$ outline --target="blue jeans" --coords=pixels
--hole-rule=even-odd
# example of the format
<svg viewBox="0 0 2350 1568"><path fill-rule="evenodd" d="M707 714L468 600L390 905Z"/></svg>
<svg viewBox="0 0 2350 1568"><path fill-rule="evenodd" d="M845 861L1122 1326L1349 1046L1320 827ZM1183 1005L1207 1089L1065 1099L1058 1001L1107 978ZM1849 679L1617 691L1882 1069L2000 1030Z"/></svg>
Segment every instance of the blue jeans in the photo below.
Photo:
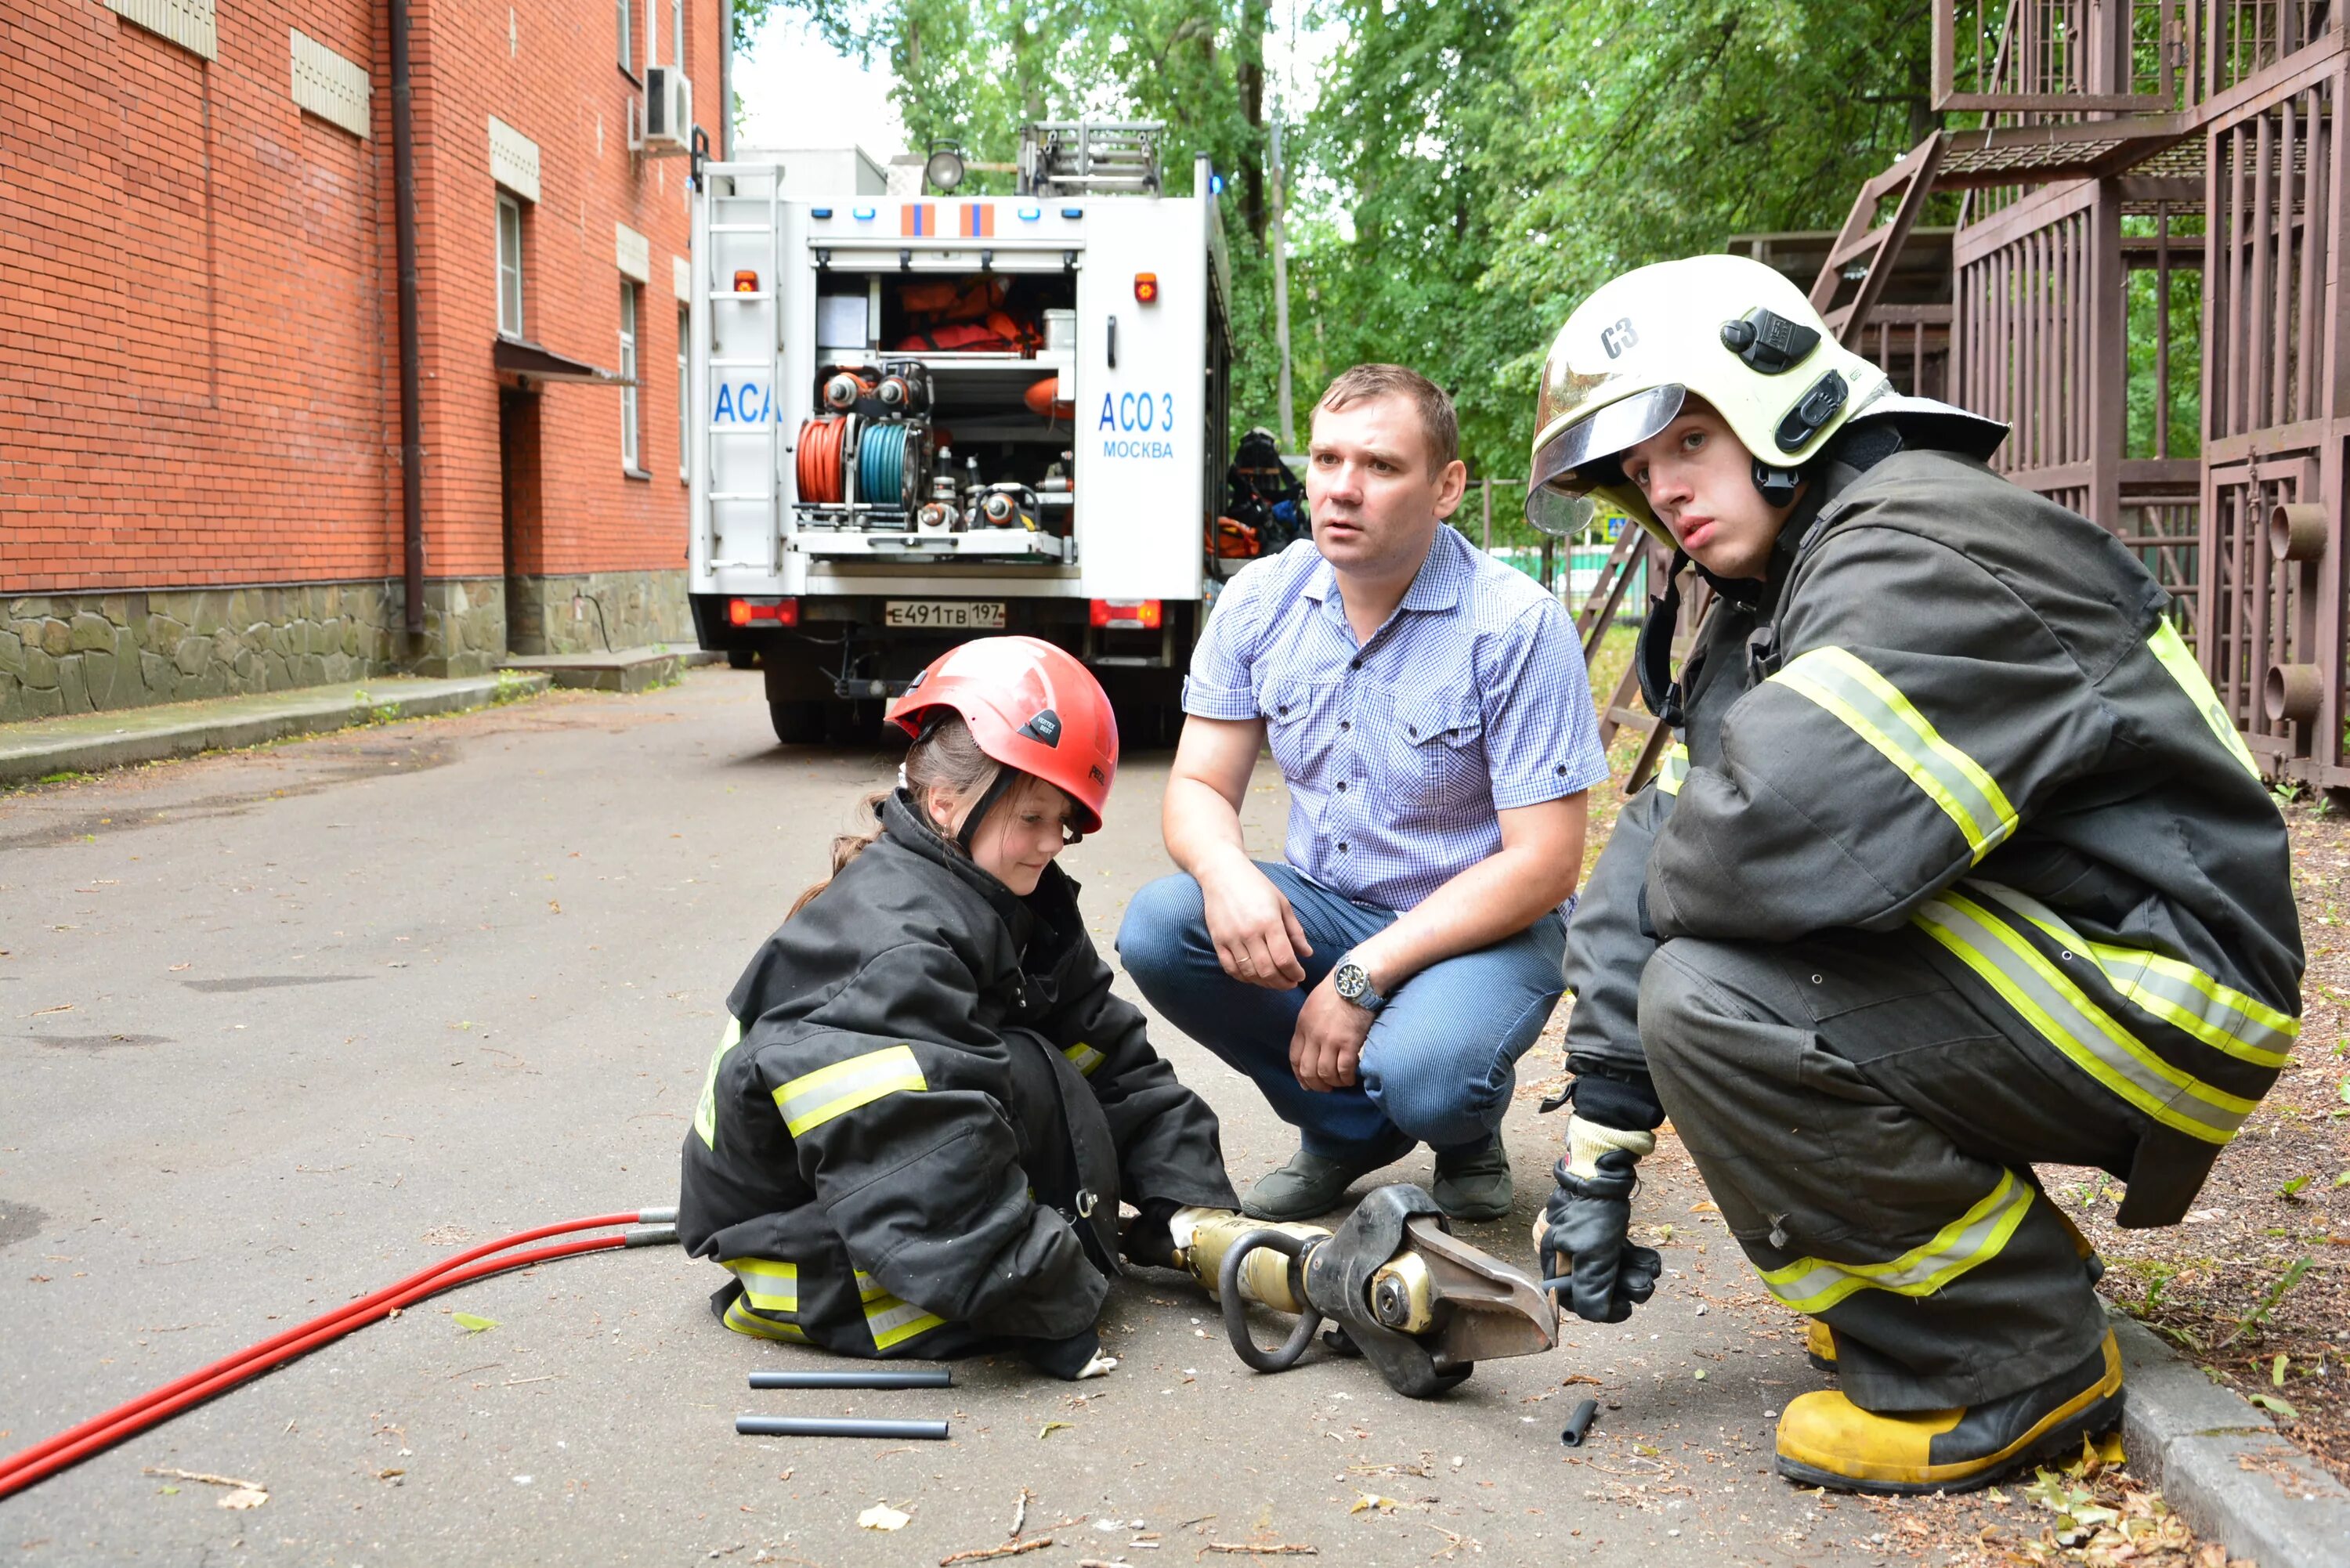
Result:
<svg viewBox="0 0 2350 1568"><path fill-rule="evenodd" d="M1290 901L1312 949L1304 986L1278 992L1236 981L1224 974L1207 930L1201 888L1188 874L1169 875L1139 889L1128 907L1116 943L1122 964L1151 1005L1178 1028L1256 1083L1279 1117L1300 1129L1305 1150L1357 1166L1387 1163L1425 1141L1441 1155L1476 1151L1490 1144L1514 1091L1515 1064L1538 1036L1563 992L1564 919L1552 911L1528 929L1486 948L1435 963L1397 989L1370 1028L1358 1065L1357 1086L1313 1092L1298 1084L1289 1062L1290 1041L1307 994L1351 948L1396 921L1397 911L1351 901L1286 865L1259 863L1259 867Z"/></svg>

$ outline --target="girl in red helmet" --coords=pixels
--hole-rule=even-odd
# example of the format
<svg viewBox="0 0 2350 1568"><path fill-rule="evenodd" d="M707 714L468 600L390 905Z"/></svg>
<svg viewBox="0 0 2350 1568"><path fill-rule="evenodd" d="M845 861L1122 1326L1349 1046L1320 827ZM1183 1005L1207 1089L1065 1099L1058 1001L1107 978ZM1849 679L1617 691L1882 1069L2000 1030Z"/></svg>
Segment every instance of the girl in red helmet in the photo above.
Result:
<svg viewBox="0 0 2350 1568"><path fill-rule="evenodd" d="M833 875L802 896L738 981L683 1151L679 1229L684 1245L729 1272L712 1309L736 1332L866 1356L940 1358L1003 1345L1065 1378L1107 1371L1095 1326L1117 1259L1170 1265L1167 1220L1180 1206L1235 1207L1212 1113L1150 1048L1140 1012L1110 993L1111 973L1088 940L1073 881L1053 863L1061 848L1098 827L1118 761L1116 725L1102 689L1072 655L1035 639L1003 637L965 643L933 662L887 715L913 737L897 789L874 797L875 828L835 844ZM1120 1199L1139 1211L1119 1234Z"/></svg>

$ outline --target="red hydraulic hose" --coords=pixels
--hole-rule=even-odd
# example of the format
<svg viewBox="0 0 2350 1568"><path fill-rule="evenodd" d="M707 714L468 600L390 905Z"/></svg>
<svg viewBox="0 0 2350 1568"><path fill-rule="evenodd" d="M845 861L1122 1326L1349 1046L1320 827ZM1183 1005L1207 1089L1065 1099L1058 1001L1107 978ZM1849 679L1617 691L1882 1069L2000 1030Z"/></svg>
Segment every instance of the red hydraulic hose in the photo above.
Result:
<svg viewBox="0 0 2350 1568"><path fill-rule="evenodd" d="M307 1353L395 1311L464 1282L554 1259L597 1251L675 1241L668 1209L588 1218L541 1227L474 1247L197 1370L0 1461L0 1498L5 1498L219 1393ZM644 1229L492 1257L523 1242L577 1231L640 1224Z"/></svg>

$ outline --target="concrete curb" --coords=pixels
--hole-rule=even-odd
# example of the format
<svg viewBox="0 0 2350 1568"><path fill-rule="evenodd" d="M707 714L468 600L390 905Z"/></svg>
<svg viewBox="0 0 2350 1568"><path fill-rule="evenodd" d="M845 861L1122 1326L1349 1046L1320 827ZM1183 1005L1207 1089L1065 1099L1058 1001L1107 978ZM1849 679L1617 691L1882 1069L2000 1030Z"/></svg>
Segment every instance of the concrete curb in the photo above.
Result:
<svg viewBox="0 0 2350 1568"><path fill-rule="evenodd" d="M501 669L546 675L558 687L599 690L632 695L678 680L686 668L722 661L723 655L698 649L648 646L605 652L546 655L514 655L501 660Z"/></svg>
<svg viewBox="0 0 2350 1568"><path fill-rule="evenodd" d="M156 706L0 726L0 784L26 783L58 773L79 773L243 747L296 735L317 733L363 723L453 712L542 692L549 684L546 675L527 673L439 680L385 678L359 684Z"/></svg>
<svg viewBox="0 0 2350 1568"><path fill-rule="evenodd" d="M2262 1568L2329 1568L2350 1561L2350 1491L2282 1434L2267 1414L2209 1377L2143 1325L2116 1313L2112 1324L2124 1359L2127 1394L2123 1436L2129 1464L2160 1489L2167 1501L2200 1536L2223 1542L2231 1558L2251 1558Z"/></svg>

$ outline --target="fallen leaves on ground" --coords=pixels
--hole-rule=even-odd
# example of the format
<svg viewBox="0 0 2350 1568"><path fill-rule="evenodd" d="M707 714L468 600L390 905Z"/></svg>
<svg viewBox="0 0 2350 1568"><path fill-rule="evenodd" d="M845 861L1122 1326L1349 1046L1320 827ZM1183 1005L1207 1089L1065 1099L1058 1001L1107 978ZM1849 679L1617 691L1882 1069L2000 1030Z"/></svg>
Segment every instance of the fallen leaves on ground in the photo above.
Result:
<svg viewBox="0 0 2350 1568"><path fill-rule="evenodd" d="M2082 1457L2060 1470L2043 1467L2022 1492L2023 1499L2055 1516L2038 1541L2004 1548L2003 1562L2018 1565L2080 1564L2089 1568L2251 1568L2248 1563L2230 1561L2221 1543L2199 1541L2158 1492L2115 1462L2120 1449L2109 1440L2102 1450L2085 1438Z"/></svg>

